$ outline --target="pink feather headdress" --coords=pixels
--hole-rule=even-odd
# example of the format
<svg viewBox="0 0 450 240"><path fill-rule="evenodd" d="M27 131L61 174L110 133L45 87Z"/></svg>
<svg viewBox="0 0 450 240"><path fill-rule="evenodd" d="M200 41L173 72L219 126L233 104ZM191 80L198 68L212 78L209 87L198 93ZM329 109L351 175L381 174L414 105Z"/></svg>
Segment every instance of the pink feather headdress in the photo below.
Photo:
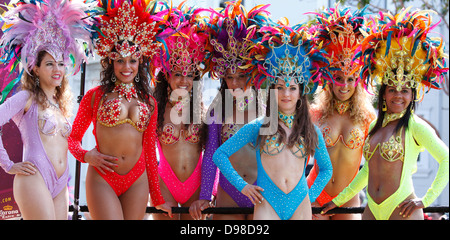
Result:
<svg viewBox="0 0 450 240"><path fill-rule="evenodd" d="M8 10L2 17L2 25L3 35L0 41L0 52L2 57L1 62L5 64L11 71L15 70L20 62L23 64L24 70L30 74L32 69L36 65L37 55L40 51L46 51L58 61L63 60L68 67L72 67L74 73L77 73L83 61L87 61L87 57L93 52L93 47L91 35L93 21L90 16L96 3L91 0L23 0L8 5Z"/></svg>
<svg viewBox="0 0 450 240"><path fill-rule="evenodd" d="M208 35L203 18L198 14L205 9L196 9L191 7L185 6L183 1L177 8L173 8L165 3L160 3L164 5L162 9L156 16L166 28L165 34L170 36L165 39L166 47L159 58L155 58L153 65L161 71L167 74L175 70L180 70L185 77L190 72L196 73L203 72L200 66L204 59L206 54L206 50L209 46Z"/></svg>

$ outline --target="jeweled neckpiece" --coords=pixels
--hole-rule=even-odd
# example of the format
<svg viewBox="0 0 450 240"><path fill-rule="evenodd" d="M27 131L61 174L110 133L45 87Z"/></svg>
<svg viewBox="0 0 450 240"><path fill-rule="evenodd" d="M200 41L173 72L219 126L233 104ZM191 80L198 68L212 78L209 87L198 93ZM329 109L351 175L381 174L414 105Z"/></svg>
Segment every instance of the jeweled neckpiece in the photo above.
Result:
<svg viewBox="0 0 450 240"><path fill-rule="evenodd" d="M137 98L137 93L135 87L133 83L123 83L118 81L115 83L115 87L112 92L116 92L119 94L119 98L120 98L124 97L129 103L133 97Z"/></svg>
<svg viewBox="0 0 450 240"><path fill-rule="evenodd" d="M54 103L47 99L47 101L49 105L54 107L56 109L60 110L60 106L59 105L56 101L56 103Z"/></svg>
<svg viewBox="0 0 450 240"><path fill-rule="evenodd" d="M234 97L233 101L236 107L236 108L239 112L243 112L248 109L248 105L252 103L254 101L254 97L252 93L250 96L246 96L243 98L238 98Z"/></svg>
<svg viewBox="0 0 450 240"><path fill-rule="evenodd" d="M335 99L334 100L334 107L338 113L340 115L344 114L350 107L350 100L342 101Z"/></svg>
<svg viewBox="0 0 450 240"><path fill-rule="evenodd" d="M280 111L278 113L278 117L280 121L282 121L285 125L286 126L290 129L292 128L294 120L296 114L295 112L291 114L286 114Z"/></svg>
<svg viewBox="0 0 450 240"><path fill-rule="evenodd" d="M382 127L384 127L390 122L394 121L403 117L406 112L406 109L399 113L386 113L384 116L383 122L382 123Z"/></svg>

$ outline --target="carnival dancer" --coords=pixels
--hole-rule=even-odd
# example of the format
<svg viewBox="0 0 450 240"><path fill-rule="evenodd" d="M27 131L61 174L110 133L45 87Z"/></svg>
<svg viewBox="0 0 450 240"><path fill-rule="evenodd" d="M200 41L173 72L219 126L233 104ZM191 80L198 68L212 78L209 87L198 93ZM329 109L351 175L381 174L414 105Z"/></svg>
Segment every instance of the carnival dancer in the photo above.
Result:
<svg viewBox="0 0 450 240"><path fill-rule="evenodd" d="M67 187L69 174L68 159L68 137L71 131L71 125L68 120L71 114L71 106L72 94L70 90L67 76L69 72L76 73L82 63L92 51L91 28L94 20L87 13L96 5L89 2L52 0L29 1L21 1L8 4L8 11L2 16L3 26L3 35L0 41L2 63L13 71L20 71L21 85L22 90L6 100L0 107L0 127L12 119L20 131L23 143L23 162L13 163L9 158L0 139L0 165L8 174L15 174L13 186L14 199L18 205L23 219L55 219L68 220L69 195ZM19 63L24 67L19 70Z"/></svg>
<svg viewBox="0 0 450 240"><path fill-rule="evenodd" d="M261 5L247 11L239 0L235 2L228 2L226 8L220 10L210 22L211 28L209 39L213 48L206 62L206 68L214 79L220 79L221 83L218 94L210 107L211 124L208 121L208 138L202 168L202 180L200 199L192 204L190 209L195 218L201 219L201 211L209 206L216 177L217 168L213 162L212 157L217 148L232 136L245 124L255 119L257 115L257 95L251 86L250 74L243 69L248 61L250 47L254 44L252 40L256 39L256 33L258 26L255 22L264 21L268 18L267 5ZM256 156L255 147L249 143L243 147L230 157L231 164L247 183L255 183L257 176ZM224 176L220 173L215 203L215 207L253 207L252 202L232 185ZM213 220L251 220L253 215L239 214L228 215L213 214ZM227 89L232 90L233 106L226 105L226 99ZM227 107L233 107L232 115L226 116ZM217 109L220 113L213 111Z"/></svg>
<svg viewBox="0 0 450 240"><path fill-rule="evenodd" d="M154 95L158 103L157 134L158 132L159 173L162 196L171 207L190 206L193 201L198 200L200 191L202 158L205 141L204 124L202 124L203 110L201 77L203 74L199 66L204 59L208 42L206 29L202 18L198 13L203 10L187 6L184 1L177 8L162 2L162 8L157 15L159 22L167 28L166 32L175 31L166 40L167 47L152 64L158 68L157 79ZM153 219L163 220L192 219L189 215L177 215L171 218L160 214L154 214Z"/></svg>
<svg viewBox="0 0 450 240"><path fill-rule="evenodd" d="M264 26L259 30L265 34L254 47L256 57L253 61L255 77L254 85L258 88L267 77L267 84L269 89L274 89L275 94L269 94L265 117L260 117L244 126L233 136L219 147L213 157L215 163L226 178L255 204L254 213L254 219L312 219L311 205L327 183L332 175L332 168L322 135L319 128L314 126L309 116L309 105L305 94L315 91L308 86L309 80L320 79L320 70L316 61L327 61L323 57L323 52L313 48L310 37L301 24L291 28L281 22L279 26ZM257 186L247 182L238 174L229 161L230 156L250 142L255 146L257 165ZM310 155L316 157L320 171L314 183L309 190L306 182L305 169ZM263 125L272 124L270 114L277 114L274 131L262 132ZM274 108L279 111L270 112ZM317 86L318 82L311 85Z"/></svg>
<svg viewBox="0 0 450 240"><path fill-rule="evenodd" d="M429 206L439 195L448 183L449 173L449 153L448 148L431 127L414 113L416 102L422 98L424 92L437 87L447 69L445 65L443 49L444 45L443 38L430 38L430 31L440 23L432 25L430 12L417 10L410 12L408 7L394 16L388 13L381 13L379 17L361 46L362 78L370 84L375 80L381 85L378 95L378 119L370 124L369 133L363 147L363 153L366 161L363 167L348 187L330 202L324 205L324 213L337 206L341 206L367 185L367 192L368 204L361 219L393 220L408 219L423 219L423 213L422 208ZM416 197L414 191L412 176L417 170L417 161L419 153L426 149L440 165L435 179L425 195L421 198Z"/></svg>
<svg viewBox="0 0 450 240"><path fill-rule="evenodd" d="M316 44L323 44L324 50L328 53L334 81L326 85L315 94L314 103L311 108L311 113L313 120L321 129L333 168L333 176L317 199L313 206L319 207L330 201L346 187L358 173L362 157L362 147L368 132L369 124L376 118L375 111L372 105L372 95L365 90L364 81L360 81L359 74L361 67L353 61L356 47L362 42L363 36L360 29L365 31L365 8L351 13L349 8L340 8L338 4L334 8L329 8L320 13L315 13L317 16L311 29L317 36ZM353 214L339 214L332 216L315 215L318 219L343 220L359 220L361 215ZM307 177L308 185L311 186L318 172L318 167L316 162ZM360 207L359 195L356 195L342 207Z"/></svg>
<svg viewBox="0 0 450 240"><path fill-rule="evenodd" d="M153 5L140 0L101 1L100 7L104 8L105 14L100 17L97 27L98 35L98 55L102 57L101 61L103 68L100 85L89 90L81 101L73 126L73 131L69 138L69 149L76 159L89 165L86 177L86 198L90 214L93 219L143 219L147 205L149 192L155 207L171 213L171 209L167 207L161 193L158 178L156 151L156 134L157 104L154 98L150 95L147 62L158 52L162 45L159 38L162 28L152 17ZM81 145L82 138L91 123L95 126L93 132L97 145L91 150L85 150Z"/></svg>

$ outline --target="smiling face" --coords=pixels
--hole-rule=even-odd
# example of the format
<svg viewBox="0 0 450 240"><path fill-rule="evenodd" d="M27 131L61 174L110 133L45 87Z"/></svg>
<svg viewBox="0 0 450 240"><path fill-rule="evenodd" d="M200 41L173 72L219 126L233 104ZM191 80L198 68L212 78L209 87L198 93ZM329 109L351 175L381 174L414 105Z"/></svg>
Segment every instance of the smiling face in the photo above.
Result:
<svg viewBox="0 0 450 240"><path fill-rule="evenodd" d="M399 91L397 90L395 86L387 86L385 91L383 95L384 100L385 99L387 107L387 113L399 113L406 109L409 105L413 99L413 93L411 89L403 85L401 90Z"/></svg>
<svg viewBox="0 0 450 240"><path fill-rule="evenodd" d="M278 101L278 110L286 114L291 114L295 112L296 110L296 105L298 101L300 98L300 90L299 85L295 83L294 79L291 80L288 87L286 85L285 81L280 78L278 78L278 82L275 86L277 99Z"/></svg>
<svg viewBox="0 0 450 240"><path fill-rule="evenodd" d="M171 89L174 90L180 89L185 90L189 92L192 90L194 78L195 78L194 72L188 72L186 76L183 76L182 71L181 69L175 68L171 73L168 79L167 80Z"/></svg>
<svg viewBox="0 0 450 240"><path fill-rule="evenodd" d="M338 100L342 101L346 101L350 99L353 95L355 91L355 79L351 76L345 76L343 72L341 71L337 71L334 75L335 80L338 84L332 84L332 90L334 97Z"/></svg>
<svg viewBox="0 0 450 240"><path fill-rule="evenodd" d="M39 65L34 67L34 73L39 79L40 84L41 88L54 88L60 86L66 71L65 66L63 61L56 61L49 53L45 53Z"/></svg>
<svg viewBox="0 0 450 240"><path fill-rule="evenodd" d="M114 73L118 81L122 82L123 83L132 83L138 73L139 67L139 59L129 56L124 58L120 58L116 60L114 60Z"/></svg>

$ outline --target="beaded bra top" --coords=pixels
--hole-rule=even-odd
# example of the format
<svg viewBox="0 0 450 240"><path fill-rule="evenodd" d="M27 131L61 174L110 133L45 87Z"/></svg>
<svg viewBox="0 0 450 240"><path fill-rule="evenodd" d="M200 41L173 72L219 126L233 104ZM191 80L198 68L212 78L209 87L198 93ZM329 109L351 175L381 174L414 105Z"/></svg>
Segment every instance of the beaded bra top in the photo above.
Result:
<svg viewBox="0 0 450 240"><path fill-rule="evenodd" d="M333 140L332 135L333 135L332 128L332 127L328 125L324 127L323 126L322 131L325 143L327 148L334 147L339 141L340 140L344 145L346 147L353 150L354 149L360 148L364 144L364 140L365 136L363 131L360 128L356 127L352 129L348 133L344 134L339 134L339 135L336 140Z"/></svg>
<svg viewBox="0 0 450 240"><path fill-rule="evenodd" d="M277 142L279 141L279 134L278 131L275 135L271 136L266 139L266 142L262 150L262 152L271 156L274 156L280 153L284 150L286 144L282 142L281 143ZM299 142L295 143L293 147L289 148L289 149L294 156L300 159L307 157L306 150L304 147L304 141L303 137Z"/></svg>
<svg viewBox="0 0 450 240"><path fill-rule="evenodd" d="M239 126L238 124L223 124L222 126L221 137L222 143L223 143L229 139L238 132L238 130L243 126ZM254 149L254 144L250 142L249 145L253 147Z"/></svg>
<svg viewBox="0 0 450 240"><path fill-rule="evenodd" d="M180 139L182 136L184 140L185 141L192 144L197 144L200 140L199 129L199 125L195 124L193 124L189 125L188 129L186 130L181 129L177 132L175 125L171 123L166 123L163 128L161 132L159 131L158 130L158 135L160 142L164 144L169 145L177 143Z"/></svg>
<svg viewBox="0 0 450 240"><path fill-rule="evenodd" d="M375 153L379 146L379 153L381 157L385 160L389 162L394 162L399 160L403 162L404 160L404 151L401 134L403 131L403 126L398 132L390 137L387 142L378 143L375 147L373 151L370 151L369 137L367 138L363 147L363 153L366 160L369 161Z"/></svg>
<svg viewBox="0 0 450 240"><path fill-rule="evenodd" d="M367 138L363 147L363 154L367 161L372 158L376 151L379 146L381 145L379 152L382 158L389 162L394 162L399 160L404 162L404 151L401 134L403 131L403 125L398 132L390 137L387 142L378 143L375 147L373 151L370 151L369 137ZM385 127L388 123L399 119L403 117L406 112L406 110L399 113L386 113L382 123L382 127Z"/></svg>
<svg viewBox="0 0 450 240"><path fill-rule="evenodd" d="M116 83L116 86L112 92L116 92L119 94L117 98L111 99L105 101L106 95L101 100L99 109L97 113L97 119L100 124L107 127L114 127L123 124L128 123L132 125L137 131L142 132L146 130L148 123L150 119L150 109L148 105L138 100L137 99L138 107L132 107L127 110L122 102L124 97L129 103L133 97L137 98L136 90L133 84Z"/></svg>
<svg viewBox="0 0 450 240"><path fill-rule="evenodd" d="M284 142L279 142L280 133L277 130L277 133L267 138L263 148L262 147L262 152L271 156L275 156L283 151L286 145ZM304 146L304 138L302 137L299 142L297 142L289 149L292 154L299 159L307 157L306 150ZM295 113L291 115L286 114L279 112L278 116L279 120L289 128L292 128L293 124L293 120L295 119Z"/></svg>
<svg viewBox="0 0 450 240"><path fill-rule="evenodd" d="M41 133L48 136L54 136L59 132L64 138L68 138L70 134L72 129L70 124L66 118L62 128L58 127L58 122L55 115L50 113L45 112L42 116L38 118L38 128ZM53 106L58 109L60 108L55 106Z"/></svg>

